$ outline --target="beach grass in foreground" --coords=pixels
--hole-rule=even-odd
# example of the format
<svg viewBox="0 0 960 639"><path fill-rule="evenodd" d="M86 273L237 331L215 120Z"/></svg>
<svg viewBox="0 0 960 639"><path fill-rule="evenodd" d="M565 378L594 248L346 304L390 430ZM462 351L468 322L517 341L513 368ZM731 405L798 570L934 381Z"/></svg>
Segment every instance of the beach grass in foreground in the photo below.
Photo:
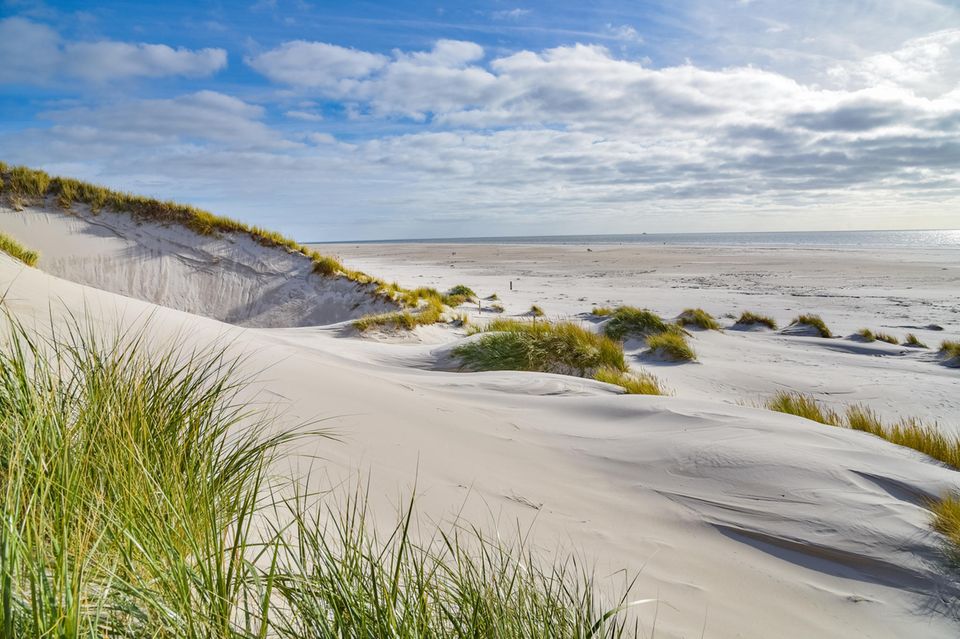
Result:
<svg viewBox="0 0 960 639"><path fill-rule="evenodd" d="M274 477L272 465L296 439L324 434L280 429L240 400L235 366L221 351L189 352L181 348L148 355L145 338L132 333L107 341L75 323L43 339L10 322L0 356L0 459L0 516L0 635L25 639L113 637L171 639L345 637L618 637L636 634L624 621L625 594L602 603L591 572L573 557L541 562L524 535L511 544L465 523L432 532L414 517L413 501L402 511L394 531L380 537L369 527L363 494L336 505L303 491L297 479Z"/></svg>

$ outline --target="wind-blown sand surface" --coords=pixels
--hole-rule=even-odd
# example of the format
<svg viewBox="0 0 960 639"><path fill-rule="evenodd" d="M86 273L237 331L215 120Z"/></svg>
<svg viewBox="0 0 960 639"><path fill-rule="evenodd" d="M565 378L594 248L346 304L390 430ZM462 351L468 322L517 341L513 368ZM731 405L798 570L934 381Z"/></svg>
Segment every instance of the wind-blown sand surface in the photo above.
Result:
<svg viewBox="0 0 960 639"><path fill-rule="evenodd" d="M85 285L115 286L117 273L132 274L152 259L170 260L182 230L145 224L138 227L159 241L155 258L120 249L72 283L72 270L55 266L58 255L85 253L90 231L71 217L50 210L42 225L23 214L0 211L0 228L43 253L37 270L0 255L0 275L7 308L25 322L44 324L52 313L85 313L103 325L129 326L145 322L158 341L179 335L195 346L227 341L245 357L242 371L259 375L248 391L253 400L281 408L283 424L322 418L343 440L302 442L286 461L299 473L313 467L317 484L369 478L376 517L388 521L415 485L422 516L446 522L456 516L508 535L532 525L537 544L546 554L561 546L579 551L606 576L621 568L639 575L633 595L660 602L637 609L646 636L667 637L956 637L956 581L946 575L924 501L959 486L958 473L876 438L734 403L780 386L841 393L844 401L863 399L883 410L947 418L956 415L959 372L939 365L928 354L878 346L873 357L852 347L828 348L805 338L750 333L696 334L701 363L672 367L647 364L677 392L673 397L625 396L607 385L577 378L535 373L461 373L442 370L451 344L463 334L445 327L426 327L404 343L359 338L341 325L318 327L292 314L285 328L245 328ZM956 263L923 255L889 272L881 259L821 253L815 262L781 252L750 255L742 251L615 249L608 255L580 250L472 247L366 247L335 249L350 264L408 285L465 283L484 293L498 291L509 313L524 311L534 300L554 316L588 312L591 303L638 303L671 315L692 304L719 314L746 308L769 312L784 322L800 309L820 312L839 331L939 322L948 330L936 334L917 331L929 342L957 334ZM239 291L231 302L221 291L197 289L188 276L176 279L180 292L220 308L241 308L246 300ZM867 291L863 281L840 273L843 259L888 278ZM216 272L218 247L210 245L194 268ZM271 261L265 248L251 246L249 265ZM823 291L824 297L795 297L777 290L780 281L792 292ZM843 284L851 298L826 297ZM755 275L740 284L745 268Z"/></svg>

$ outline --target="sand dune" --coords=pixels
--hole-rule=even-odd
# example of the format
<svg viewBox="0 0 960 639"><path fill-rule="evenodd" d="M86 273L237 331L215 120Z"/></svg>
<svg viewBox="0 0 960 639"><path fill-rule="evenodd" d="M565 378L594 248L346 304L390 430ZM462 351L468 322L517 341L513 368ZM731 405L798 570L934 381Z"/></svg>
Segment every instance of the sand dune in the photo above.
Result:
<svg viewBox="0 0 960 639"><path fill-rule="evenodd" d="M424 516L442 521L460 515L507 535L532 523L539 548L548 553L560 545L578 549L606 575L622 568L639 575L634 595L659 601L637 611L647 637L656 623L656 637L955 637L960 627L956 618L957 585L944 575L938 535L930 531L926 500L958 486L957 474L914 452L866 435L721 400L724 390L770 374L763 391L819 360L817 385L836 381L893 350L881 345L856 345L865 352L819 349L810 338L767 333L696 334L703 364L657 368L677 391L673 397L624 396L611 385L567 376L517 372L463 373L448 371L447 351L463 333L422 330L419 341L392 343L352 338L340 327L304 326L335 322L368 307L346 283L306 301L281 297L280 310L271 310L272 293L313 280L284 272L284 258L268 258L242 243L216 248L177 229L68 217L56 212L1 212L0 226L43 254L39 269L30 269L0 254L0 274L7 306L18 318L42 324L50 313L84 312L103 326L147 323L158 340L178 335L196 345L226 340L245 357L242 371L258 375L249 398L281 407L285 423L321 418L343 438L340 444L318 439L302 445L281 463L283 472L322 468L315 482L371 480L377 518L389 520L399 502L416 486ZM954 375L942 384L956 383L955 371L917 360L910 370ZM289 326L285 328L238 328L211 317L248 325ZM845 388L863 396L852 376Z"/></svg>
<svg viewBox="0 0 960 639"><path fill-rule="evenodd" d="M346 278L313 275L310 259L279 247L267 248L241 233L223 237L203 237L184 227L138 222L127 214L104 211L92 216L84 205L74 205L69 215L54 207L28 207L20 212L0 207L0 230L25 239L41 254L39 267L48 273L82 284L239 325L265 327L318 325L337 322L374 312L392 310L394 306Z"/></svg>

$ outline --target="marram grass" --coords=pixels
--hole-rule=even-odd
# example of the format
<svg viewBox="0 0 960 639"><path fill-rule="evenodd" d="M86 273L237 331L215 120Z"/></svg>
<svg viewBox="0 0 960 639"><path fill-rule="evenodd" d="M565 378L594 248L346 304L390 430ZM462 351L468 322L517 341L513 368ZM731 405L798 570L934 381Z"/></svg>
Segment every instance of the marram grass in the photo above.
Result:
<svg viewBox="0 0 960 639"><path fill-rule="evenodd" d="M688 308L683 311L679 317L677 323L682 326L687 327L691 326L706 330L720 330L720 325L711 314L700 308Z"/></svg>
<svg viewBox="0 0 960 639"><path fill-rule="evenodd" d="M901 446L911 448L925 454L954 468L960 470L960 436L946 434L935 424L925 424L916 418L903 418L895 422L885 423L873 410L859 404L850 406L839 412L823 406L812 397L797 393L779 392L765 404L771 410L792 414L825 424L866 432Z"/></svg>
<svg viewBox="0 0 960 639"><path fill-rule="evenodd" d="M776 321L772 317L749 311L743 311L735 323L737 324L746 326L757 325L764 326L773 330L776 330L778 326Z"/></svg>
<svg viewBox="0 0 960 639"><path fill-rule="evenodd" d="M629 337L644 337L669 330L669 325L657 314L649 310L628 306L622 306L617 308L609 315L610 319L603 325L603 331L608 337L618 340L623 340Z"/></svg>
<svg viewBox="0 0 960 639"><path fill-rule="evenodd" d="M321 434L279 429L241 402L233 364L222 352L150 351L136 333L105 341L75 324L45 340L12 323L0 352L0 491L0 636L27 639L150 638L155 639L374 638L579 637L614 638L637 634L625 621L626 594L604 601L590 571L574 557L544 561L523 535L513 544L464 523L435 531L414 517L411 501L391 534L379 537L369 525L363 495L339 504L303 491L296 479L281 480L271 473L272 462L288 441Z"/></svg>
<svg viewBox="0 0 960 639"><path fill-rule="evenodd" d="M673 332L664 332L647 337L646 344L649 350L657 356L663 359L680 362L685 361L692 361L696 359L696 353L689 344L685 335L681 333Z"/></svg>
<svg viewBox="0 0 960 639"><path fill-rule="evenodd" d="M0 251L5 253L29 266L34 266L39 259L39 253L29 249L7 234L0 232Z"/></svg>
<svg viewBox="0 0 960 639"><path fill-rule="evenodd" d="M832 333L824 321L819 315L813 314L803 314L793 319L791 323L792 326L803 326L801 325L809 326L816 330L820 337L825 338L832 338Z"/></svg>
<svg viewBox="0 0 960 639"><path fill-rule="evenodd" d="M602 368L593 376L596 380L622 387L627 394L660 395L668 394L662 383L656 376L644 371L639 373L625 372L617 369L607 368Z"/></svg>
<svg viewBox="0 0 960 639"><path fill-rule="evenodd" d="M454 348L453 355L461 360L463 368L478 371L497 370L539 371L588 377L605 368L623 371L627 370L622 349L619 343L605 336L597 334L571 322L526 321L498 319L489 323L481 337Z"/></svg>
<svg viewBox="0 0 960 639"><path fill-rule="evenodd" d="M925 349L928 348L916 335L912 333L908 333L904 338L903 345L906 346L916 348L921 348Z"/></svg>

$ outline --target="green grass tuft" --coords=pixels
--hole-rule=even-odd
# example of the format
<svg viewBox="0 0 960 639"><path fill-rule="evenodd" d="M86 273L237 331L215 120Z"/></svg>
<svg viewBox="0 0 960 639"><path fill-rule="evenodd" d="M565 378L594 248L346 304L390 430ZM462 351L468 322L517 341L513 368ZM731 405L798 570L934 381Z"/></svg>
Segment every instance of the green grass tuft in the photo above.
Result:
<svg viewBox="0 0 960 639"><path fill-rule="evenodd" d="M542 308L535 304L530 307L528 314L533 317L543 317L545 314Z"/></svg>
<svg viewBox="0 0 960 639"><path fill-rule="evenodd" d="M35 251L28 249L10 236L4 233L0 233L0 251L5 253L29 266L35 266L39 258L39 253Z"/></svg>
<svg viewBox="0 0 960 639"><path fill-rule="evenodd" d="M766 407L772 410L792 414L825 424L866 432L896 444L916 450L960 470L960 437L946 434L935 424L929 425L913 418L905 418L893 423L884 423L874 411L862 405L848 406L842 413L824 407L811 397L796 393L780 392L766 403Z"/></svg>
<svg viewBox="0 0 960 639"><path fill-rule="evenodd" d="M960 341L955 341L943 340L939 348L939 353L943 356L948 359L960 357Z"/></svg>
<svg viewBox="0 0 960 639"><path fill-rule="evenodd" d="M947 555L954 565L960 566L960 493L954 492L939 500L932 501L929 505L933 518L933 527L946 538L946 545Z"/></svg>
<svg viewBox="0 0 960 639"><path fill-rule="evenodd" d="M743 311L735 323L746 326L755 325L760 325L765 326L773 330L776 330L778 326L775 320L771 317L747 311Z"/></svg>
<svg viewBox="0 0 960 639"><path fill-rule="evenodd" d="M499 303L492 303L489 308L492 312L498 313L502 313L506 310L505 309L503 305Z"/></svg>
<svg viewBox="0 0 960 639"><path fill-rule="evenodd" d="M443 305L438 298L427 298L427 303L416 311L406 310L366 316L353 321L352 326L362 333L375 328L387 330L391 329L398 330L412 330L418 326L436 324L442 320L444 309Z"/></svg>
<svg viewBox="0 0 960 639"><path fill-rule="evenodd" d="M651 311L628 306L621 306L614 310L609 319L603 327L604 334L613 339L622 340L628 337L645 337L670 330L668 324L659 316Z"/></svg>
<svg viewBox="0 0 960 639"><path fill-rule="evenodd" d="M916 348L928 348L916 335L912 333L908 333L905 338L903 344L905 346Z"/></svg>
<svg viewBox="0 0 960 639"><path fill-rule="evenodd" d="M862 328L855 334L867 342L872 342L876 340L874 333L868 328Z"/></svg>
<svg viewBox="0 0 960 639"><path fill-rule="evenodd" d="M448 291L447 295L452 296L456 296L464 298L466 300L475 300L477 297L476 293L469 287L465 285L456 285Z"/></svg>
<svg viewBox="0 0 960 639"><path fill-rule="evenodd" d="M591 314L598 317L606 317L611 315L614 313L615 309L611 307L595 307L591 310Z"/></svg>
<svg viewBox="0 0 960 639"><path fill-rule="evenodd" d="M511 370L548 372L589 377L601 369L627 370L622 349L617 342L570 322L553 323L545 321L531 322L505 319L491 321L480 338L457 347L452 353L462 361L463 368L480 371L489 370Z"/></svg>
<svg viewBox="0 0 960 639"><path fill-rule="evenodd" d="M704 330L720 330L720 325L712 315L700 308L689 308L684 310L679 317L678 324L685 327L694 326Z"/></svg>
<svg viewBox="0 0 960 639"><path fill-rule="evenodd" d="M899 340L894 336L887 333L878 332L874 335L878 341L880 341L892 344L898 344Z"/></svg>
<svg viewBox="0 0 960 639"><path fill-rule="evenodd" d="M659 379L650 373L645 372L635 373L626 372L616 369L604 368L597 371L593 378L599 381L623 387L627 394L660 395L668 394Z"/></svg>
<svg viewBox="0 0 960 639"><path fill-rule="evenodd" d="M652 353L659 357L672 361L692 361L696 359L696 353L687 341L686 336L681 333L673 332L664 332L647 337L646 344Z"/></svg>
<svg viewBox="0 0 960 639"><path fill-rule="evenodd" d="M816 329L821 338L831 338L832 334L828 327L820 316L815 314L804 314L797 317L791 322L791 326L796 326L803 325L810 326Z"/></svg>

